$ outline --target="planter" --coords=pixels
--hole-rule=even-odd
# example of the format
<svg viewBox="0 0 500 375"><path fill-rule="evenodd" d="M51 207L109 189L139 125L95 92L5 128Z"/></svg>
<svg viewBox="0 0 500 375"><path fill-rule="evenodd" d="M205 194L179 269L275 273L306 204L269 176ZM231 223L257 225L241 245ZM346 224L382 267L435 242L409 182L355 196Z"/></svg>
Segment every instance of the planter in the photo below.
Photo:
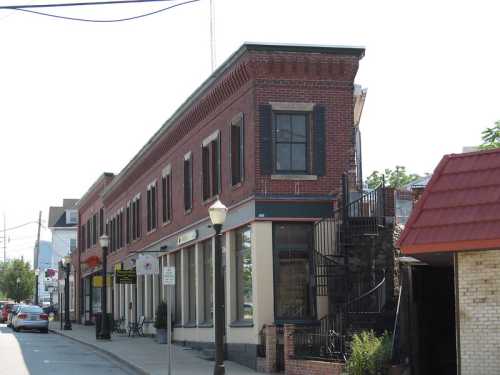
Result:
<svg viewBox="0 0 500 375"><path fill-rule="evenodd" d="M167 342L167 329L156 328L157 334L157 340L159 344L166 344Z"/></svg>

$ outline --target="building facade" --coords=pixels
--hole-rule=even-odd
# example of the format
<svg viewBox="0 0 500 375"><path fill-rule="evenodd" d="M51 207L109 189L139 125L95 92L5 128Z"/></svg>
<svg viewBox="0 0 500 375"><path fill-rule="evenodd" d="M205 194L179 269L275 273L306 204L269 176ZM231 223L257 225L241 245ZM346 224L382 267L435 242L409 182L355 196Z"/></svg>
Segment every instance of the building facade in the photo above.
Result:
<svg viewBox="0 0 500 375"><path fill-rule="evenodd" d="M48 227L51 232L51 246L52 252L51 263L57 265L64 257L77 252L78 211L76 205L78 199L63 199L63 206L51 206L49 209ZM43 279L47 284L52 286L55 284L56 291L52 291L52 303L56 304L60 301L61 287L57 288L56 280L58 275L51 277L52 280L47 280L44 273L40 272L39 279ZM75 284L75 278L73 273L70 278L70 311L73 317L75 312L74 307L74 302L76 297ZM35 264L35 268L40 268L39 264Z"/></svg>
<svg viewBox="0 0 500 375"><path fill-rule="evenodd" d="M354 81L364 48L244 44L193 93L117 176L104 174L79 202L79 254L74 259L80 281L79 313L81 322L92 322L92 314L100 310L96 288L92 286L92 276L99 272L102 257L97 238L105 231L111 238L107 269L133 269L140 253L154 254L160 270L158 275L137 277L137 284L114 284L113 278L108 291L109 311L128 322L144 317L146 321L152 321L159 301L166 300L166 290L161 284L162 268L168 265L176 267L175 296L171 302L174 320L174 341L199 348L212 347L214 340L213 319L214 233L208 217L208 209L218 198L229 208L223 231L223 266L225 293L226 349L227 358L255 368L260 333L265 325L316 321L319 317L312 271L313 222L332 214L341 189L341 176L346 171L354 186L360 181L359 130L354 118L355 104L365 102L355 98ZM151 323L144 328L147 333L155 333Z"/></svg>

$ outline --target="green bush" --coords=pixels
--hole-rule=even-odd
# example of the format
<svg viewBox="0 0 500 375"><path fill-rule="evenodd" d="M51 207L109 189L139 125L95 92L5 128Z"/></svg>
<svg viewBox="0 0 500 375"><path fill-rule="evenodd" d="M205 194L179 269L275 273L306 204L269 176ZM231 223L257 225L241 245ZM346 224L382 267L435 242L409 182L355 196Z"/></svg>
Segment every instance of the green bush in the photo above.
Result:
<svg viewBox="0 0 500 375"><path fill-rule="evenodd" d="M155 329L168 329L168 312L167 303L165 302L160 302L157 308L156 315L156 319L154 325Z"/></svg>
<svg viewBox="0 0 500 375"><path fill-rule="evenodd" d="M370 331L364 331L359 334L354 334L351 345L351 354L347 362L347 370L349 375L382 375L387 374L391 358L391 349L392 341L391 336L386 332L378 338L371 329Z"/></svg>

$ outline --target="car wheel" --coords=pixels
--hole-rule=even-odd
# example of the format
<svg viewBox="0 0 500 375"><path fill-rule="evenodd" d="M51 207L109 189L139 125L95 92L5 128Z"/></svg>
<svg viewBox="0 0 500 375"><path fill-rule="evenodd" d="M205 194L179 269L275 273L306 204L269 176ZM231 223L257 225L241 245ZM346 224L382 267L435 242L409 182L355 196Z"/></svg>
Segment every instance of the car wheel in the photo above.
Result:
<svg viewBox="0 0 500 375"><path fill-rule="evenodd" d="M20 328L18 327L13 327L13 329L15 332L19 332L20 330Z"/></svg>
<svg viewBox="0 0 500 375"><path fill-rule="evenodd" d="M48 332L48 328L44 328L46 329L41 329L41 333L47 334Z"/></svg>

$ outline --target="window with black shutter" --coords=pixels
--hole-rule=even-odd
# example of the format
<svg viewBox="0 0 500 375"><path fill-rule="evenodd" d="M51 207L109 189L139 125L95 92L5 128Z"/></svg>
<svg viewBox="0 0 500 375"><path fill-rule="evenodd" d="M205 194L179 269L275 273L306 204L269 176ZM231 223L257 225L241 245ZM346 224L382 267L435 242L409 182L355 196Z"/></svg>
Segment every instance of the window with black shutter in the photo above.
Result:
<svg viewBox="0 0 500 375"><path fill-rule="evenodd" d="M282 174L291 173L296 173L305 174L309 172L308 165L308 136L309 128L308 121L309 115L306 113L286 113L276 112L274 116L274 166L276 173Z"/></svg>
<svg viewBox="0 0 500 375"><path fill-rule="evenodd" d="M243 123L243 115L241 114L234 119L231 123L230 129L231 145L231 156L230 154L231 162L231 182L233 186L238 184L243 181L244 171L244 156Z"/></svg>
<svg viewBox="0 0 500 375"><path fill-rule="evenodd" d="M120 211L119 218L119 246L120 248L124 246L123 233L123 215L124 217L123 211L123 207Z"/></svg>
<svg viewBox="0 0 500 375"><path fill-rule="evenodd" d="M186 211L190 211L192 208L192 157L191 152L184 157L184 207Z"/></svg>
<svg viewBox="0 0 500 375"><path fill-rule="evenodd" d="M218 131L204 140L202 144L202 174L203 196L203 200L207 200L219 194L220 192L220 137Z"/></svg>
<svg viewBox="0 0 500 375"><path fill-rule="evenodd" d="M147 231L149 232L156 229L157 219L157 205L156 182L152 182L148 187L147 192Z"/></svg>
<svg viewBox="0 0 500 375"><path fill-rule="evenodd" d="M102 236L104 232L104 212L103 208L100 208L99 213L99 236Z"/></svg>
<svg viewBox="0 0 500 375"><path fill-rule="evenodd" d="M162 223L166 223L170 221L172 217L171 209L172 195L171 191L172 189L171 183L172 179L170 165L164 171L162 178Z"/></svg>
<svg viewBox="0 0 500 375"><path fill-rule="evenodd" d="M129 244L131 239L130 232L130 202L128 202L126 208L126 212L125 217L126 223L125 238L126 244Z"/></svg>

